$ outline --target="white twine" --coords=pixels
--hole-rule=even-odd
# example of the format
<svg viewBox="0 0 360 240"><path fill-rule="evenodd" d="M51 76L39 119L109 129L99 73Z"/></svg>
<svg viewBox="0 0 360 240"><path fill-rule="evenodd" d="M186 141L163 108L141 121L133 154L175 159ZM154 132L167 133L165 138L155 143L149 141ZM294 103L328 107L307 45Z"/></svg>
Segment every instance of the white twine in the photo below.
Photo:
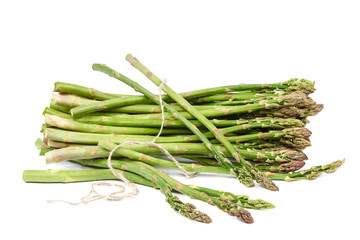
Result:
<svg viewBox="0 0 360 240"><path fill-rule="evenodd" d="M158 86L159 94L159 99L161 110L162 117L162 121L160 129L158 133L153 140L149 142L127 141L120 144L113 148L110 152L108 157L107 162L108 167L115 177L123 181L132 191L127 192L124 186L122 185L105 182L91 183L91 190L89 194L81 198L79 202L73 202L62 200L49 200L46 202L51 203L60 202L67 203L73 205L86 204L90 202L102 199L113 201L119 201L125 198L132 197L138 194L138 189L134 183L130 181L119 171L113 168L111 162L111 158L114 152L119 148L126 145L132 145L137 144L146 145L159 148L168 158L172 160L184 175L188 178L196 176L196 173L190 174L179 163L167 150L160 145L155 143L155 142L160 136L163 130L165 122L165 116L163 103L162 98L162 87L166 80L165 80ZM99 193L95 190L95 186L114 186L120 189L105 195Z"/></svg>

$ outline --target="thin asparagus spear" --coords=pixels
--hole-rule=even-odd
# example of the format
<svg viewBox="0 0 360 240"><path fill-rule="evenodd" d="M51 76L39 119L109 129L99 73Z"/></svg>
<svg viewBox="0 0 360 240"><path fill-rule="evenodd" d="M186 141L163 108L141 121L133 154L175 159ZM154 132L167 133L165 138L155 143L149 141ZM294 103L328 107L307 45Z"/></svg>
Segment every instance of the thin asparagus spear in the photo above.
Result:
<svg viewBox="0 0 360 240"><path fill-rule="evenodd" d="M112 134L94 133L80 132L70 131L53 128L46 128L44 132L44 137L53 140L63 142L73 143L88 144L97 144L101 140L111 140L117 143L128 141L133 141L148 142L152 140L155 136L147 135L128 135ZM167 143L182 142L195 142L200 140L196 136L192 135L171 135L169 136L163 136L158 138L157 141L158 143L162 143L169 142Z"/></svg>
<svg viewBox="0 0 360 240"><path fill-rule="evenodd" d="M148 114L160 113L161 111L160 106L148 105L135 105L137 100L132 98L126 99L113 99L102 101L95 101L72 95L58 95L54 94L53 99L55 103L52 107L64 112L71 112L72 116L76 117L85 114L97 111L109 111L123 113L133 113L144 114L144 118ZM311 102L303 92L295 92L287 95L280 95L271 99L266 99L250 104L235 106L198 105L193 106L203 113L207 117L216 117L243 113L247 113L258 110L277 108L287 106L311 106L316 104L312 101ZM180 106L171 106L181 114L188 119L192 119L194 118L191 114L182 111L185 110ZM65 107L72 108L69 110L62 109ZM171 114L167 114L168 119L172 117ZM125 106L130 105L132 106Z"/></svg>
<svg viewBox="0 0 360 240"><path fill-rule="evenodd" d="M67 143L86 144L90 144L95 145L101 140L110 140L119 143L126 141L139 141L141 142L152 141L153 136L149 135L128 135L110 134L94 133L80 132L70 131L53 128L46 128L44 131L44 137L48 139ZM239 142L253 141L255 139L268 139L273 140L275 139L281 143L281 144L295 148L302 149L307 146L310 146L310 143L308 139L291 136L291 134L287 134L286 136L284 132L279 132L279 134L284 136L287 138L279 138L279 136L274 133L271 133L268 135L264 133L263 134L259 133L247 135L243 135L238 137L227 137L229 141L234 143ZM199 137L192 135L172 135L168 136L162 136L157 139L157 143L194 143L199 142ZM216 151L220 151L214 145L213 147ZM218 144L218 140L215 140L214 143ZM233 155L229 152L232 158ZM214 152L208 148L212 153ZM207 136L211 137L210 135Z"/></svg>
<svg viewBox="0 0 360 240"><path fill-rule="evenodd" d="M218 129L202 114L198 111L182 97L180 96L174 91L164 83L155 75L135 58L129 54L126 56L126 60L128 61L136 68L146 76L154 83L158 86L162 85L163 91L167 93L172 99L180 105L188 112L197 119L216 136L216 137L236 160L238 162L252 175L253 179L257 181L260 185L267 189L275 191L279 190L277 186L263 174L244 159L235 149L232 145Z"/></svg>
<svg viewBox="0 0 360 240"><path fill-rule="evenodd" d="M330 174L330 173L334 173L345 161L345 159L341 160L338 160L328 164L324 165L314 166L309 169L287 174L282 173L278 173L266 172L266 174L269 178L278 180L289 181L294 181L302 179L313 180L319 177L323 172Z"/></svg>
<svg viewBox="0 0 360 240"><path fill-rule="evenodd" d="M316 166L314 166L308 169L295 172L286 173L266 172L264 173L273 180L280 181L286 181L288 182L300 180L313 180L319 177L323 172L328 174L333 173L345 162L345 159L342 160L338 160L328 164ZM84 165L100 167L107 168L106 160L74 160ZM114 159L112 163L115 168L118 168L117 165L118 160ZM209 168L220 168L215 166L206 166Z"/></svg>
<svg viewBox="0 0 360 240"><path fill-rule="evenodd" d="M224 86L191 91L191 92L180 93L180 95L187 99L193 99L212 95L217 94L227 93L236 91L269 90L278 90L280 89L284 91L302 91L307 94L313 93L315 90L314 86L314 82L304 79L293 78L287 81L270 84L243 84ZM79 85L57 82L55 85L54 92L67 93L74 94L85 97L89 98L93 98L99 100L105 100L113 98L118 98L124 95L103 93L97 90L91 88L87 88ZM163 95L162 97L164 101L168 101L172 99L168 95ZM148 99L144 97L144 101L148 101ZM135 95L127 95L123 97L125 97Z"/></svg>

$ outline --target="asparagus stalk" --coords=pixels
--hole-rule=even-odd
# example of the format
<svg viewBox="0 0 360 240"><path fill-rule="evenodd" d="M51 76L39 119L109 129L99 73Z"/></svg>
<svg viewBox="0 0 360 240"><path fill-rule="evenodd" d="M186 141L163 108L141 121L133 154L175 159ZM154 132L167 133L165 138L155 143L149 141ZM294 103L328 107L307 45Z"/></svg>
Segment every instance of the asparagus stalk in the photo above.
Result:
<svg viewBox="0 0 360 240"><path fill-rule="evenodd" d="M91 99L102 100L107 100L115 98L123 98L132 97L135 95L124 95L116 94L104 93L98 90L91 88L89 88L82 86L74 84L62 82L55 82L53 91L56 92L68 94L72 94ZM144 100L148 100L144 97L143 96Z"/></svg>
<svg viewBox="0 0 360 240"><path fill-rule="evenodd" d="M47 127L44 131L44 137L56 141L73 143L86 144L96 144L101 140L110 140L119 143L125 141L139 141L143 142L148 141L152 141L153 136L149 135L135 135L131 134L127 135L111 134L100 133L80 132L70 131ZM234 143L244 142L262 139L271 140L275 139L281 142L282 144L295 147L305 147L310 145L310 143L306 136L310 134L308 130L300 128L294 128L290 129L284 129L280 131L258 132L251 134L236 136L230 136L226 137L227 141ZM171 135L167 136L162 136L157 139L156 143L185 143L198 142L202 139L195 135ZM210 138L214 137L213 133L205 133L201 135ZM217 143L220 141L213 138L212 143ZM229 152L233 158L234 155L229 150ZM218 152L218 149L214 150ZM213 150L207 148L211 151Z"/></svg>
<svg viewBox="0 0 360 240"><path fill-rule="evenodd" d="M328 164L324 165L320 165L311 167L310 169L302 170L297 172L285 174L283 173L279 173L267 172L266 174L269 178L278 180L289 181L294 181L302 179L313 180L319 177L323 172L330 174L330 173L334 173L345 161L345 159L341 160L338 160Z"/></svg>
<svg viewBox="0 0 360 240"><path fill-rule="evenodd" d="M127 106L135 104L138 104L143 102L143 97L141 96L133 96L135 97L122 98L118 98L106 100L99 102L95 102L91 104L82 104L79 106L75 107L70 110L71 115L75 117L78 116L84 115L89 113L99 111L116 107Z"/></svg>
<svg viewBox="0 0 360 240"><path fill-rule="evenodd" d="M45 114L45 123L51 126L63 129L83 132L94 133L104 133L138 135L143 134L148 135L157 134L159 129L153 128L127 127L119 127L103 125L81 123L70 119L60 117L53 115ZM233 126L231 127L220 129L221 134L228 134L234 132L256 128L261 127L265 127L272 123L271 121L267 123L261 122L260 123L256 122L247 124ZM256 135L254 139L260 139L264 138L263 135L267 138L272 138L284 136L288 136L292 131L297 131L310 132L307 130L303 130L300 128L292 128L290 129L285 129L281 131L277 131L269 132L268 137L266 134L260 133ZM166 134L178 134L187 133L189 130L175 129L167 129L165 128L163 132L166 136ZM212 138L214 137L212 133L204 133L205 137ZM242 138L238 139L235 135L235 137L229 137L234 141L241 142ZM194 141L198 137L194 136ZM246 141L250 139L245 137Z"/></svg>
<svg viewBox="0 0 360 240"><path fill-rule="evenodd" d="M111 112L132 113L140 113L144 114L143 118L147 118L146 116L151 115L148 117L161 119L161 115L153 114L161 112L159 106L147 105L120 107L126 105L131 105L131 99L127 102L123 99L113 99L102 101L95 101L71 95L55 95L54 93L53 97L55 104L65 107L71 108L70 113L71 111L72 116L78 116L82 114L98 111L102 111L111 108ZM300 92L295 92L293 93L279 96L272 99L265 99L253 104L249 104L236 106L217 106L207 105L193 106L196 108L206 117L216 117L236 114L243 113L247 113L259 110L278 108L286 106L307 106L314 105L313 101L310 101L304 93ZM192 115L186 112L181 112L179 113L188 119L195 119ZM178 111L183 111L183 108L179 106L172 106ZM166 114L167 118L175 118L170 114ZM116 101L119 101L118 107ZM89 112L85 110L89 108Z"/></svg>
<svg viewBox="0 0 360 240"><path fill-rule="evenodd" d="M313 93L315 90L314 86L314 82L304 79L292 78L287 81L270 84L243 84L224 86L217 87L198 90L178 94L187 99L193 99L212 95L217 94L227 93L237 91L249 91L257 90L255 91L272 90L278 90L280 89L284 91L302 91L307 94ZM97 90L73 84L65 83L61 82L57 82L55 85L54 92L66 93L75 94L84 97L89 98L93 98L99 100L107 100L113 98L130 97L135 95L125 95L103 93ZM168 101L172 99L168 95L163 95L162 97L164 101ZM144 97L144 101L148 101L148 99Z"/></svg>
<svg viewBox="0 0 360 240"><path fill-rule="evenodd" d="M259 118L243 119L230 120L214 119L210 120L215 126L220 127L231 127L237 125L242 125L244 130L246 129L263 128L269 128L280 129L292 127L303 127L305 126L304 122L298 119L292 118L257 117ZM93 114L85 116L81 117L78 117L74 119L79 122L86 123L115 126L130 127L160 127L163 120L153 119L145 119L141 120L137 119L128 119L125 117L95 115ZM53 115L68 119L73 119L72 116L68 114L63 113L51 108L46 108L43 113L44 115L47 114ZM164 127L171 128L182 128L186 127L181 121L177 120L165 120ZM197 120L188 120L197 127L202 127L202 124Z"/></svg>
<svg viewBox="0 0 360 240"><path fill-rule="evenodd" d="M285 181L290 182L300 180L313 180L319 177L323 173L331 174L335 172L345 161L345 159L339 160L323 165L314 166L308 169L295 172L283 173L271 172L269 171L265 172L268 178L278 181ZM100 167L107 168L106 160L98 160L75 160L84 165ZM112 160L112 164L114 168L118 168L117 162L120 160ZM220 168L215 166L206 166L209 168Z"/></svg>
<svg viewBox="0 0 360 240"><path fill-rule="evenodd" d="M160 130L156 128L134 127L126 127L110 126L93 124L89 124L83 123L49 114L45 114L45 123L55 127L68 130L84 132L93 133L104 133L138 135L144 134L145 135L156 135ZM183 129L163 129L162 133L165 135L170 134L180 134L190 132Z"/></svg>
<svg viewBox="0 0 360 240"><path fill-rule="evenodd" d="M246 159L258 162L273 164L279 164L291 161L298 161L307 160L306 154L301 151L283 148L279 149L277 148L262 150L249 148L243 145L236 145L235 147ZM214 156L210 150L205 147L202 143L161 143L160 146L164 148L173 155L190 158L196 157L209 158L214 158ZM89 156L101 157L105 157L106 152L98 151L97 146L91 145L85 145L69 143L60 142L49 139L46 149L50 147L55 148L64 148L59 150L68 152L72 155L65 154L70 157L73 156L82 158L84 152L93 152L94 154ZM123 147L136 151L151 155L158 155L163 153L158 148L145 145L126 145ZM230 155L222 145L213 145L216 148L226 156L230 157ZM83 150L78 152L73 148L71 151L66 148L68 147L76 147Z"/></svg>

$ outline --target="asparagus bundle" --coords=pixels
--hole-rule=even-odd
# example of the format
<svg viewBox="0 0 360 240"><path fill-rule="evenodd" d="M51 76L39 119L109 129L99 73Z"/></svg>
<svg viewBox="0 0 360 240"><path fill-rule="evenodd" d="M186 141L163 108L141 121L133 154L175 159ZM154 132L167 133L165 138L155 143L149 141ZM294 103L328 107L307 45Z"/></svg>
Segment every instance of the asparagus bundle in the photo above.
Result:
<svg viewBox="0 0 360 240"><path fill-rule="evenodd" d="M47 170L24 170L23 180L27 182L69 182L117 179L108 168L107 157L113 151L112 166L131 181L158 189L164 194L169 205L176 211L193 220L208 223L212 221L209 216L197 210L194 205L180 201L172 192L178 192L208 203L246 223L253 223L251 215L245 208L262 209L273 208L273 205L263 200L252 200L245 196L198 186L185 185L155 167L178 169L180 167L189 172L234 175L242 183L250 187L254 186L254 180L267 189L276 191L279 189L272 180L292 181L303 179L313 180L324 172L331 173L340 167L344 161L338 161L322 166L316 166L306 170L302 170L307 157L303 150L311 145L310 140L311 131L306 128L309 116L316 116L324 106L315 102L309 95L315 91L314 83L305 79L292 79L272 84L242 84L197 90L178 94L165 84L135 58L128 54L126 59L166 93L160 97L153 94L139 84L103 64L94 64L93 69L104 73L130 86L143 95L105 93L95 89L64 82L56 82L53 97L43 113L44 121L41 130L44 139L37 139L36 144L47 163L68 161L96 168L82 171L66 170L57 171ZM156 143L178 159L178 163L169 160L158 147L146 145L134 144L117 147L117 145L127 141L148 142L152 141L163 125L161 136L156 137ZM162 113L161 103L165 107Z"/></svg>

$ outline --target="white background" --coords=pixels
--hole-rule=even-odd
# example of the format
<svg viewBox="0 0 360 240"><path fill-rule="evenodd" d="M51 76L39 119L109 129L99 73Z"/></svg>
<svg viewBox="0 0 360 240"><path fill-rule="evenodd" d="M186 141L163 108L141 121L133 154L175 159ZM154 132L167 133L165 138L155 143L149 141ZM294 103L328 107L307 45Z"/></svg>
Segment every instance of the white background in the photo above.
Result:
<svg viewBox="0 0 360 240"><path fill-rule="evenodd" d="M333 239L347 235L358 239L358 194L359 137L357 113L360 52L359 25L360 21L358 1L140 1L33 1L1 1L0 12L1 35L0 39L1 119L1 181L0 214L2 221L0 239L36 239L124 239L124 237L168 239L219 238L314 239ZM104 63L120 71L155 92L155 86L126 62L124 57L129 53L133 54L178 92L239 83L269 83L287 80L292 77L302 77L315 81L317 90L312 96L317 102L325 104L324 110L310 121L308 127L313 133L311 138L313 146L306 149L309 159L304 168L346 158L347 162L333 175L324 175L315 181L277 182L280 192L271 192L258 187L249 189L241 185L233 178L216 176L201 175L194 179L186 179L180 174L171 175L183 182L226 190L273 202L278 208L264 211L251 211L256 223L247 225L205 203L180 196L183 201L193 203L214 220L208 225L188 220L171 210L161 194L153 189L141 186L139 196L119 202L100 201L80 206L45 203L49 199L61 199L75 201L88 193L91 183L65 184L27 184L22 181L22 171L26 169L78 169L74 163L46 165L34 146L36 138L41 137L40 128L43 121L42 111L49 103L54 82L63 81L117 93L132 94L133 90L116 80L91 70L92 63Z"/></svg>

